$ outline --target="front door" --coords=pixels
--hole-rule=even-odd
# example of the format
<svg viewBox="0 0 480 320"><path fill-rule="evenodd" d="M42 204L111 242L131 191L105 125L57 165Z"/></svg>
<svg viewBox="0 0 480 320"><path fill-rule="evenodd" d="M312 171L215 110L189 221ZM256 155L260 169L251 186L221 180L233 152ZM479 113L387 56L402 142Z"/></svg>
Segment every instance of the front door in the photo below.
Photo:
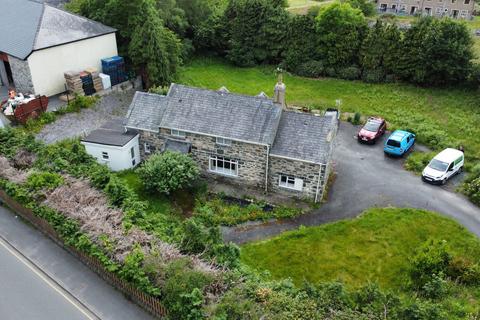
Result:
<svg viewBox="0 0 480 320"><path fill-rule="evenodd" d="M452 17L456 19L457 18L458 18L459 11L457 10L453 10L452 13Z"/></svg>
<svg viewBox="0 0 480 320"><path fill-rule="evenodd" d="M410 11L410 15L414 15L416 13L416 9L418 9L414 6L412 6Z"/></svg>

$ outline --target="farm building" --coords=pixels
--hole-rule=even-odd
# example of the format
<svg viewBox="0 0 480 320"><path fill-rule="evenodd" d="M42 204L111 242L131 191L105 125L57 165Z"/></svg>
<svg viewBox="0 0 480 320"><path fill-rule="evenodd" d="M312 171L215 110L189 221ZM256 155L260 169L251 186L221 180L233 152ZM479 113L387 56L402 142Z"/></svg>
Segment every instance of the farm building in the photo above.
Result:
<svg viewBox="0 0 480 320"><path fill-rule="evenodd" d="M117 55L116 30L91 20L67 12L44 3L27 0L1 0L0 5L0 86L14 88L20 92L52 96L65 91L65 85L64 72L74 70L83 70L89 67L94 67L101 71L101 59ZM6 90L0 87L0 92Z"/></svg>
<svg viewBox="0 0 480 320"><path fill-rule="evenodd" d="M81 143L85 146L86 152L96 158L99 163L106 164L112 171L119 171L133 168L140 163L139 134L133 130L126 131L123 125L122 120L118 121L113 120L108 122L98 129L93 131L82 139Z"/></svg>

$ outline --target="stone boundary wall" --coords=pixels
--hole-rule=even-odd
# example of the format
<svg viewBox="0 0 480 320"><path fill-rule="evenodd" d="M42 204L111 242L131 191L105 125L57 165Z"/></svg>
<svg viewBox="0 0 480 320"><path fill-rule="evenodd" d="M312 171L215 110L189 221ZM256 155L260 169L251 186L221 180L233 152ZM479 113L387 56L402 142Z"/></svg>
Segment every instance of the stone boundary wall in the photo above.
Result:
<svg viewBox="0 0 480 320"><path fill-rule="evenodd" d="M0 200L2 201L16 213L29 222L36 228L81 261L83 263L108 283L120 291L129 299L156 317L161 319L167 316L167 311L160 300L146 294L139 290L131 284L121 279L113 273L106 270L99 260L86 254L71 246L66 245L50 224L45 220L36 216L31 210L24 207L0 189Z"/></svg>

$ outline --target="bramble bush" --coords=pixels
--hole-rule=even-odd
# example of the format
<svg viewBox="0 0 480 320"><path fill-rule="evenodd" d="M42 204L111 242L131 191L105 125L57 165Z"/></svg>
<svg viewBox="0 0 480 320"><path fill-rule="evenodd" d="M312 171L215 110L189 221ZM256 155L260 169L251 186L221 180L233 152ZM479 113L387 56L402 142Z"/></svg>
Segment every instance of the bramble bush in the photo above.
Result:
<svg viewBox="0 0 480 320"><path fill-rule="evenodd" d="M180 153L167 151L166 153L152 155L150 158L145 161L138 171L145 189L151 192L158 192L167 195L174 191L190 186L199 176L199 169L195 162L188 156Z"/></svg>

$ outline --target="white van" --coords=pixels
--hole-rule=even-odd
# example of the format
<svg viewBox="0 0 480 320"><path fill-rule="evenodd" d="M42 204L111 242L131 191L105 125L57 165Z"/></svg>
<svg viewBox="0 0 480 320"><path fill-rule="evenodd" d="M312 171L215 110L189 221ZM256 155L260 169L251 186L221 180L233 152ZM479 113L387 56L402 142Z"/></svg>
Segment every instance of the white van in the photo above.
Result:
<svg viewBox="0 0 480 320"><path fill-rule="evenodd" d="M449 178L463 170L464 162L464 153L458 149L447 148L434 157L423 171L422 174L422 178L424 181L436 184L445 184Z"/></svg>

